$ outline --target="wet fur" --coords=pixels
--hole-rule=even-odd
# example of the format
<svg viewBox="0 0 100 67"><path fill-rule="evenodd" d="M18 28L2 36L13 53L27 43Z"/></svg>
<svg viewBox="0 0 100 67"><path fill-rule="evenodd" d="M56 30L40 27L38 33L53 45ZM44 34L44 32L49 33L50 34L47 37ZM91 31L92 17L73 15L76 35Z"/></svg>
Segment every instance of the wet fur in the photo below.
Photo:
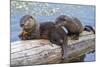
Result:
<svg viewBox="0 0 100 67"><path fill-rule="evenodd" d="M57 17L55 23L57 24L55 25L61 26L65 26L68 31L68 35L71 36L73 36L73 38L71 38L76 40L79 39L80 32L81 34L84 30L88 31L93 30L91 31L95 32L93 28L90 26L86 26L84 27L79 19L75 17L71 17L64 15L60 15L62 16Z"/></svg>
<svg viewBox="0 0 100 67"><path fill-rule="evenodd" d="M85 25L84 30L87 31L91 32L92 31L95 35L95 30L92 26L88 25Z"/></svg>
<svg viewBox="0 0 100 67"><path fill-rule="evenodd" d="M48 39L53 43L58 45L61 46L62 50L62 54L63 58L61 59L65 59L66 58L67 48L68 44L67 46L68 42L68 37L66 32L60 27L55 26L54 22L43 22L45 23L41 23L40 26L40 32L41 30L40 35L42 39Z"/></svg>
<svg viewBox="0 0 100 67"><path fill-rule="evenodd" d="M55 23L50 21L48 22L44 22L39 24L39 22L37 25L35 21L34 23L33 21L34 25L35 23L36 25L31 28L28 28L28 30L24 29L26 27L24 26L25 22L29 19L27 18L33 18L31 19L35 20L33 17L29 16L25 15L27 16L22 17L20 24L20 26L22 29L22 31L20 35L19 36L20 39L23 40L39 39L47 39L51 41L53 43L58 45L62 47L62 59L65 59L66 55L67 51L66 53L67 47L67 42L68 44L67 40L68 41L67 33L65 33L65 31L60 27L56 27Z"/></svg>
<svg viewBox="0 0 100 67"><path fill-rule="evenodd" d="M22 40L28 40L35 39L39 39L40 37L40 32L39 27L40 27L38 23L35 19L36 18L33 18L33 17L29 15L26 15L22 17L20 21L20 26L22 29L21 33L19 34L19 38ZM32 22L31 26L32 24L34 25L30 28L25 29L25 23L29 18L33 19L33 24ZM28 26L29 28L30 26L30 25Z"/></svg>

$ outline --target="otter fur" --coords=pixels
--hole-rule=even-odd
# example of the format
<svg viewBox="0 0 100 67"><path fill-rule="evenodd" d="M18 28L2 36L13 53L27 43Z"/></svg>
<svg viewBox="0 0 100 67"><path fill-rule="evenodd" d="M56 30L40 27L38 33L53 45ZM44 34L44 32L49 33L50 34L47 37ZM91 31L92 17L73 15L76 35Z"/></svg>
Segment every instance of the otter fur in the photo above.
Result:
<svg viewBox="0 0 100 67"><path fill-rule="evenodd" d="M21 34L20 32L19 37L21 40L25 40L38 39L45 39L50 40L50 42L61 46L62 48L62 58L63 60L66 56L67 45L68 41L67 43L68 40L67 37L67 33L63 30L64 29L60 27L56 27L54 22L51 21L40 23L41 24L37 23L36 19L35 21L35 17L34 19L33 17L29 15L26 15L22 17L20 22L20 26L22 29Z"/></svg>
<svg viewBox="0 0 100 67"><path fill-rule="evenodd" d="M36 20L35 21L35 17L34 19L33 17L29 15L26 15L22 17L20 21L20 26L22 29L21 33L19 34L19 38L22 40L27 40L36 39L40 38L40 34L39 27L40 27Z"/></svg>
<svg viewBox="0 0 100 67"><path fill-rule="evenodd" d="M83 32L84 30L88 31L92 30L94 34L95 32L93 28L94 27L88 26L90 25L84 26L83 26L81 22L78 18L74 17L71 18L71 17L64 15L60 15L62 16L57 17L55 22L57 26L62 26L66 27L67 31L68 29L68 34L69 36L72 35L74 40L75 38L76 40L79 39L79 34Z"/></svg>
<svg viewBox="0 0 100 67"><path fill-rule="evenodd" d="M56 26L54 22L50 21L46 22L44 22L40 24L40 35L41 39L46 39L51 40L49 41L57 45L60 45L62 49L62 59L64 60L65 59L67 54L65 53L67 53L68 39L67 33L65 32L63 28L59 27Z"/></svg>
<svg viewBox="0 0 100 67"><path fill-rule="evenodd" d="M65 59L66 55L67 52L66 52L68 44L67 46L68 41L67 43L68 39L67 34L63 29L64 28L58 27L56 26L54 22L50 21L41 23L40 24L36 22L35 18L33 18L33 17L29 15L26 15L22 17L20 22L20 26L22 29L22 31L20 35L19 36L20 39L23 40L39 39L46 39L51 41L49 42L56 44L56 45L60 45L62 49L62 59Z"/></svg>

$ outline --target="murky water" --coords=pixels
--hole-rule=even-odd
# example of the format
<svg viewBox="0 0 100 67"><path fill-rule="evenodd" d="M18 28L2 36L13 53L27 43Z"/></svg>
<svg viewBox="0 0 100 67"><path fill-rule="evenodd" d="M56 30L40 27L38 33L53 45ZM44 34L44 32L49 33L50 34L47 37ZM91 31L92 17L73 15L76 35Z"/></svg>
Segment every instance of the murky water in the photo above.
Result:
<svg viewBox="0 0 100 67"><path fill-rule="evenodd" d="M84 25L88 25L95 26L95 6L83 5L85 6L79 5L74 5L66 4L62 4L48 3L36 2L28 1L30 2L18 1L11 1L11 42L16 41L18 41L19 40L18 35L20 31L19 23L20 19L23 15L29 14L35 17L38 22L49 21L54 21L56 17L58 17L60 15L65 14L63 15L67 15L71 17L73 17L71 16L79 18ZM95 59L95 53L89 53L91 54L86 54L85 59L84 57L84 61L94 61Z"/></svg>

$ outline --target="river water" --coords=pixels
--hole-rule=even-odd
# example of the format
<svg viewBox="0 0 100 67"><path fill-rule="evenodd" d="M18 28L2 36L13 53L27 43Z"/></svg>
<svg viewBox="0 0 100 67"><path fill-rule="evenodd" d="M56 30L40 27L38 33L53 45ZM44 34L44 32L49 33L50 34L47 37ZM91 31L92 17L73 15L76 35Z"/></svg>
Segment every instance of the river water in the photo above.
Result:
<svg viewBox="0 0 100 67"><path fill-rule="evenodd" d="M95 27L95 6L91 5L77 5L67 4L51 3L35 2L30 1L24 2L26 1L11 1L11 42L17 41L21 39L18 38L18 35L20 31L19 22L22 16L27 15L25 14L29 14L35 17L38 22L49 21L55 21L55 18L59 16L60 15L67 15L71 17L76 17L81 20L81 22L85 25L90 25L94 27ZM86 54L83 61L94 61L95 59L95 52L87 54Z"/></svg>

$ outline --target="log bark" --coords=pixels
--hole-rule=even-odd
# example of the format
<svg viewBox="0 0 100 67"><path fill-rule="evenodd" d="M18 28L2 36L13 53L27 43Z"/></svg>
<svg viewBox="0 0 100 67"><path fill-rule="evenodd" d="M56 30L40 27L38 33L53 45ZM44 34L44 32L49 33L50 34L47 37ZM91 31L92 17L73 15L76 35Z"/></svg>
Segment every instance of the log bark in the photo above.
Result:
<svg viewBox="0 0 100 67"><path fill-rule="evenodd" d="M55 44L52 44L50 41L41 39L39 40L30 40L22 41L12 42L11 45L11 65L14 66L27 65L31 65L46 64L51 64L60 63L61 61L62 54L61 49L61 47ZM71 40L69 36L68 45L69 46L67 50L66 62L67 62L73 59L91 51L95 50L95 35L91 32L84 32L80 35L79 40Z"/></svg>

